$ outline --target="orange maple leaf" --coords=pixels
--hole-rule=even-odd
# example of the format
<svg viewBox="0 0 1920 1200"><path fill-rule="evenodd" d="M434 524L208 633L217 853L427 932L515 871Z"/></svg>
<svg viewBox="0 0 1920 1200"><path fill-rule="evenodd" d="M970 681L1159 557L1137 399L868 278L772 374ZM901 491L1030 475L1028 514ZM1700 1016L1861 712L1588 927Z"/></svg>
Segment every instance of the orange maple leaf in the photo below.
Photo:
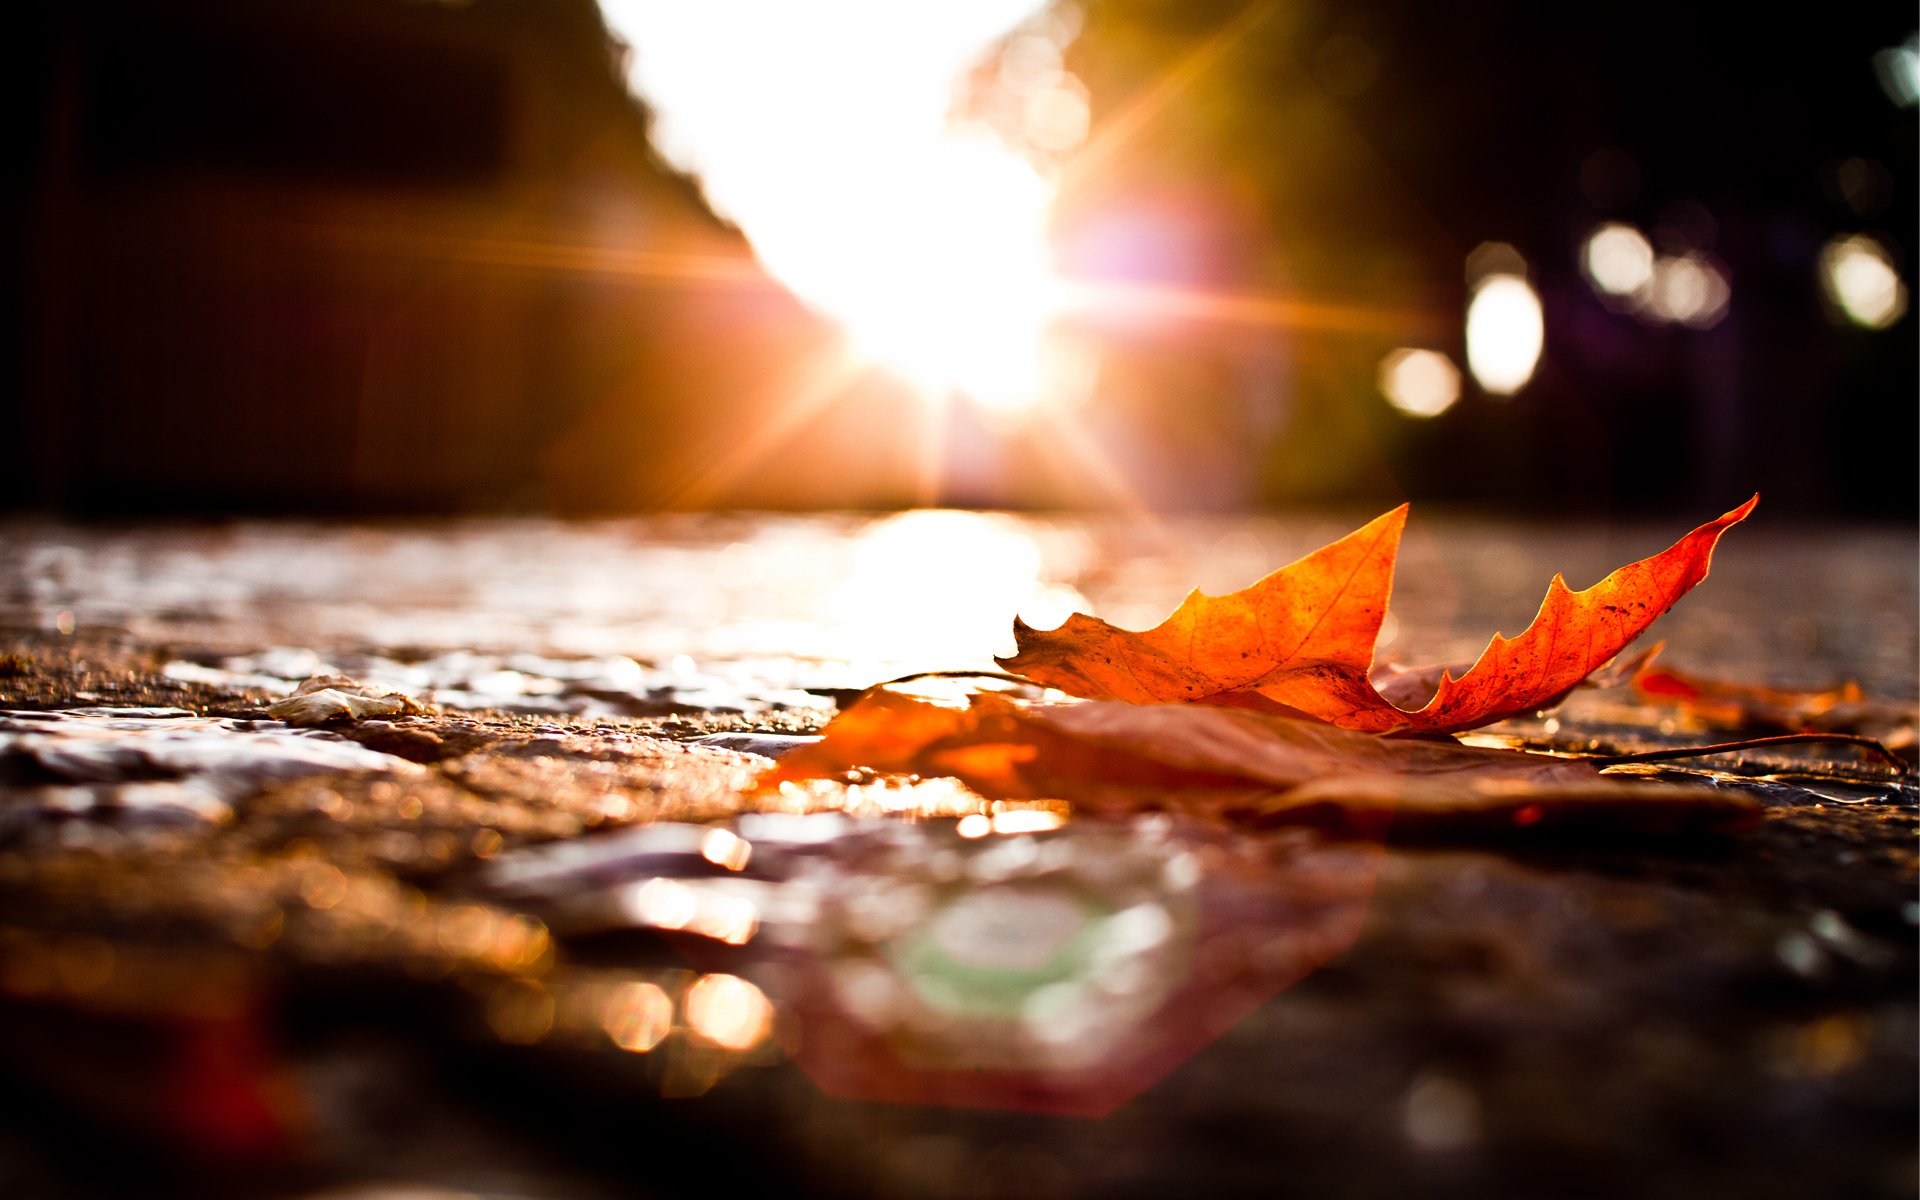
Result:
<svg viewBox="0 0 1920 1200"><path fill-rule="evenodd" d="M1458 678L1443 672L1433 698L1417 710L1400 709L1375 689L1371 676L1374 648L1389 599L1394 564L1407 510L1405 505L1238 592L1216 598L1194 591L1164 623L1143 633L1124 630L1079 613L1054 630L1041 632L1015 620L1016 656L999 661L1008 671L1077 696L1145 703L1181 702L1254 708L1310 717L1348 729L1374 733L1438 734L1459 731L1550 706L1634 639L1708 574L1712 552L1722 532L1754 511L1758 497L1693 531L1662 553L1620 568L1592 587L1574 593L1556 573L1534 622L1515 639L1496 634L1470 670Z"/></svg>

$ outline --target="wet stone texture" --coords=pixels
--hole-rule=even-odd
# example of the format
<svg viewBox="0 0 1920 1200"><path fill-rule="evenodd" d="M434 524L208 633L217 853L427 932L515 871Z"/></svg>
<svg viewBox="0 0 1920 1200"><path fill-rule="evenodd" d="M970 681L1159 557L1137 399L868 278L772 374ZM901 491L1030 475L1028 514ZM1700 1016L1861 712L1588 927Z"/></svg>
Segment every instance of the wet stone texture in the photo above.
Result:
<svg viewBox="0 0 1920 1200"><path fill-rule="evenodd" d="M653 1197L740 1191L829 1196L1912 1196L1916 1187L1916 794L1912 778L1846 750L1788 747L1631 770L1744 790L1768 806L1757 830L1689 841L1424 832L1372 843L1149 814L1091 819L1060 799L997 807L939 780L755 793L754 776L864 685L912 670L990 667L1016 612L1047 626L1079 607L1144 628L1193 587L1235 589L1365 519L1202 521L1157 528L915 512L888 518L682 518L583 525L512 521L384 527L266 524L120 529L0 526L0 1196ZM1794 688L1858 680L1867 699L1834 719L1913 754L1916 570L1911 531L1769 530L1759 520L1728 535L1709 581L1655 629L1674 668ZM1523 627L1555 569L1577 587L1672 540L1678 529L1550 529L1414 514L1381 658L1411 664L1469 659L1489 634ZM1489 731L1507 744L1618 751L1719 741L1730 733L1618 689L1580 691L1558 712ZM267 709L311 677L333 675L423 706L364 719Z"/></svg>

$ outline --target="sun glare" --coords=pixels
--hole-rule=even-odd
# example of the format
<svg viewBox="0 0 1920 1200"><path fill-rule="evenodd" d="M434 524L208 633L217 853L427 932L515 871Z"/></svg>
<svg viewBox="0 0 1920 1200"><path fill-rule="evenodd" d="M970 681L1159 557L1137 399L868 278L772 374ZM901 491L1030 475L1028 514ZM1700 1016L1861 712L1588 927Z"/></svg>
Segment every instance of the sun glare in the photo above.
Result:
<svg viewBox="0 0 1920 1200"><path fill-rule="evenodd" d="M697 176L712 207L741 227L765 266L809 305L840 324L857 353L933 397L960 394L1002 412L1030 407L1047 388L1047 331L1061 303L1044 232L1054 187L1033 162L982 124L955 119L956 84L997 43L1040 9L1039 0L959 0L933 5L903 5L891 0L829 0L807 5L749 0L601 0L609 26L632 46L628 80L654 111L654 141L674 165ZM1056 22L1015 39L1005 75L1030 89L1035 144L1050 151L1085 133L1084 102L1057 65L1072 24Z"/></svg>

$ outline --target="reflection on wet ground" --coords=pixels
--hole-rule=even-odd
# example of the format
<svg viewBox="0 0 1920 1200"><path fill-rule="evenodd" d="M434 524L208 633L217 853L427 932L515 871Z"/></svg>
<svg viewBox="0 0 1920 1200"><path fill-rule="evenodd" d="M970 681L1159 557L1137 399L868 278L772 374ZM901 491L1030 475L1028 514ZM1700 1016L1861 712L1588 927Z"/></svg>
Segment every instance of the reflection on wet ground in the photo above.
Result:
<svg viewBox="0 0 1920 1200"><path fill-rule="evenodd" d="M0 1066L19 1101L0 1103L0 1178L25 1194L350 1196L387 1179L445 1194L564 1196L707 1194L718 1181L818 1195L1135 1195L1417 1190L1432 1194L1911 1192L1915 787L1849 756L1792 748L1632 770L1743 789L1770 806L1752 834L1669 844L1602 840L1389 845L1139 813L1094 819L1062 799L992 803L947 781L866 781L750 793L752 779L863 686L911 670L991 666L1017 612L1042 625L1084 608L1142 627L1193 586L1231 590L1351 527L1338 520L1193 521L1156 530L988 515L915 512L886 518L681 518L584 526L513 520L439 526L0 527L0 748ZM1755 534L1737 530L1709 581L1658 628L1676 664L1791 686L1859 679L1893 731L1911 737L1916 585L1911 538L1872 532ZM1669 540L1662 531L1576 531L1414 516L1384 658L1459 659L1526 621L1555 569L1577 586ZM1629 748L1711 740L1689 716L1611 689L1482 735L1499 745ZM267 718L267 703L326 673L409 694L436 711L300 730ZM681 1145L630 1154L635 1118ZM92 1163L73 1138L123 1148L125 1170Z"/></svg>
<svg viewBox="0 0 1920 1200"><path fill-rule="evenodd" d="M1276 992L1345 947L1359 930L1379 847L1325 845L1312 838L1261 843L1181 828L1164 816L1018 832L973 833L957 821L864 823L828 814L748 814L731 827L658 825L591 841L539 848L495 863L488 872L487 889L537 914L588 958L634 928L691 935L741 952L695 951L708 964L728 963L792 1010L795 1059L825 1090L856 1099L1103 1114L1134 1096Z"/></svg>
<svg viewBox="0 0 1920 1200"><path fill-rule="evenodd" d="M991 667L991 655L1010 653L1012 616L1048 628L1078 607L1135 629L1160 621L1189 590L1231 591L1357 527L1368 517L1192 519L1152 524L922 511L873 518L691 516L585 524L522 520L374 526L250 522L128 530L0 522L0 626L20 630L122 630L145 643L179 647L182 663L282 681L383 656L401 682L510 701L595 690L626 696L686 685L762 695L791 689L858 687L908 671ZM1673 661L1707 671L1761 672L1780 685L1823 685L1851 677L1874 693L1910 699L1914 690L1916 549L1909 530L1778 528L1762 511L1725 542L1707 588L1678 607L1654 632L1674 645ZM1409 665L1470 660L1495 630L1517 631L1530 620L1554 570L1580 588L1624 562L1667 546L1681 524L1575 528L1415 513L1409 523L1380 658Z"/></svg>

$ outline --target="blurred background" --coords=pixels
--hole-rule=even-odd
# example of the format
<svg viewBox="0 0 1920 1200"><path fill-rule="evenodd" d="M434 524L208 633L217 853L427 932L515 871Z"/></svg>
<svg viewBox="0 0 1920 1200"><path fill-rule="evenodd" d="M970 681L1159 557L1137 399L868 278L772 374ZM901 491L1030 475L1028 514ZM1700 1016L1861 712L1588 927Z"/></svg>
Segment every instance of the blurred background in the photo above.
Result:
<svg viewBox="0 0 1920 1200"><path fill-rule="evenodd" d="M1427 499L1534 512L1718 512L1758 489L1774 515L1912 520L1916 512L1915 171L1920 52L1911 5L1794 5L1782 16L1691 3L1152 0L753 3L668 0L37 0L12 14L0 284L12 313L0 326L0 508L87 514L597 512L709 507L880 508L917 504L1177 511Z"/></svg>

